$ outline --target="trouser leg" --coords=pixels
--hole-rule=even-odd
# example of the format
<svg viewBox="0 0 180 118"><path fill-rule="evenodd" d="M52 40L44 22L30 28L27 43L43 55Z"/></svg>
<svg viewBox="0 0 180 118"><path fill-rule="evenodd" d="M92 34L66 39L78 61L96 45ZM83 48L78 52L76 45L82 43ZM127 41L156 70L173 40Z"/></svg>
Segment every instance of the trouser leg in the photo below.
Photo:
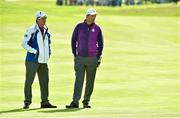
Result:
<svg viewBox="0 0 180 118"><path fill-rule="evenodd" d="M75 62L75 67L74 65L75 73L75 77L76 75L74 86L73 101L73 102L78 104L81 97L83 85L84 81L85 71L86 68L84 62L83 64L83 60L78 58L79 57L76 57Z"/></svg>
<svg viewBox="0 0 180 118"><path fill-rule="evenodd" d="M37 72L38 67L38 63L27 61L25 62L26 70L26 77L24 89L25 98L24 102L26 102L31 103L32 101L32 84L34 80L36 72Z"/></svg>
<svg viewBox="0 0 180 118"><path fill-rule="evenodd" d="M38 71L37 70L38 74L39 82L40 86L41 96L41 101L42 99L41 103L45 103L48 102L49 90L49 85L48 87L49 81L49 74L48 65L46 64L40 64Z"/></svg>
<svg viewBox="0 0 180 118"><path fill-rule="evenodd" d="M90 100L90 98L92 94L94 87L94 83L96 74L97 66L97 59L95 58L89 58L87 62L86 77L86 84L84 98L83 102L84 104L88 104Z"/></svg>

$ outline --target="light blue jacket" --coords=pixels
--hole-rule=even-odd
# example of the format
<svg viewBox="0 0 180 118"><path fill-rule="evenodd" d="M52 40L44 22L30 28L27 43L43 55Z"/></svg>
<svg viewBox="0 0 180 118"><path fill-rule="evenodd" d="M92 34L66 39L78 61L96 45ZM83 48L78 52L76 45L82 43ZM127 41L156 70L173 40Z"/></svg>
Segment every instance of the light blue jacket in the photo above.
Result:
<svg viewBox="0 0 180 118"><path fill-rule="evenodd" d="M27 29L26 34L25 32L23 43L22 41L22 46L26 51L27 49L27 52L26 61L30 61L40 63L47 63L51 53L50 43L51 45L50 35L47 31L46 33L47 27L44 26L44 30L45 29L43 34L45 35L43 36L40 30L38 25L36 25L38 24L34 25ZM43 39L44 36L44 41Z"/></svg>

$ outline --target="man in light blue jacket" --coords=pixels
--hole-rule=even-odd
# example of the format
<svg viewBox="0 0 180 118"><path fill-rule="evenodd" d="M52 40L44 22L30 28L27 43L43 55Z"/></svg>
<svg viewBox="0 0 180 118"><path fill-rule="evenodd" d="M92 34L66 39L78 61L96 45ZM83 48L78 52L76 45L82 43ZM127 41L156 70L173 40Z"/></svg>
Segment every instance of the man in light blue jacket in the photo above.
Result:
<svg viewBox="0 0 180 118"><path fill-rule="evenodd" d="M50 35L48 31L48 29L45 24L46 24L46 20L47 16L44 12L40 11L39 10L36 14L36 24L27 29L26 33L25 33L23 42L22 43L22 47L27 51L26 62L25 60L26 72L26 77L24 91L25 96L24 105L24 109L28 109L32 101L32 88L31 88L36 74L37 72L38 76L40 85L41 95L41 108L55 108L57 107L49 103L48 97L49 95L49 89L48 85L49 81L49 74L48 67L47 63L51 53L50 44L51 44Z"/></svg>

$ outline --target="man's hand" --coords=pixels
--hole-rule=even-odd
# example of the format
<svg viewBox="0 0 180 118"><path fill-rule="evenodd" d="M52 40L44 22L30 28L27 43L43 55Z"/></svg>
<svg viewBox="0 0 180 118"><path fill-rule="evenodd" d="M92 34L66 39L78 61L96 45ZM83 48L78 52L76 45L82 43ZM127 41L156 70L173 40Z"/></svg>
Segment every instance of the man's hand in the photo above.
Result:
<svg viewBox="0 0 180 118"><path fill-rule="evenodd" d="M98 57L98 62L97 67L99 67L101 63L101 59L103 57L100 57L99 59Z"/></svg>
<svg viewBox="0 0 180 118"><path fill-rule="evenodd" d="M35 57L38 57L39 53L38 49L35 55Z"/></svg>

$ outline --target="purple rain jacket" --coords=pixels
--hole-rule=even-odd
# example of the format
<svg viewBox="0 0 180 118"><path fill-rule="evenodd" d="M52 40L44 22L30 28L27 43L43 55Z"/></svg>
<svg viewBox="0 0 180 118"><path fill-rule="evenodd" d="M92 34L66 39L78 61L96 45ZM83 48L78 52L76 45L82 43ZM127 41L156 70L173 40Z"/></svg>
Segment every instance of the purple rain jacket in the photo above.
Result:
<svg viewBox="0 0 180 118"><path fill-rule="evenodd" d="M100 28L97 24L94 23L90 25L87 24L85 20L84 22L78 24L75 28L72 35L71 48L72 46L72 52L74 55L75 56L90 57L97 56L95 57L100 58L102 54L103 46L103 39L102 32Z"/></svg>

